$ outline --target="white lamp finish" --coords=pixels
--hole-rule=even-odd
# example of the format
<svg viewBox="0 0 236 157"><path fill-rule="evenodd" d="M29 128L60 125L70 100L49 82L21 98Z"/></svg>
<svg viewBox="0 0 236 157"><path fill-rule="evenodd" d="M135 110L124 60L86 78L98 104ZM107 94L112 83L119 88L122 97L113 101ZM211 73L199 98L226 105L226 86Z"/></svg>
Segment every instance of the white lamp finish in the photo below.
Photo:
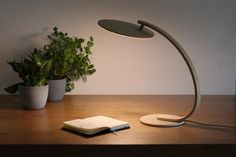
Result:
<svg viewBox="0 0 236 157"><path fill-rule="evenodd" d="M137 38L144 38L151 37L155 34L151 33L150 32L150 36L147 36L148 31L144 26L148 27L156 31L162 35L170 42L171 42L178 51L183 58L188 67L193 83L194 87L194 91L195 97L194 104L190 112L184 116L180 116L167 114L154 114L146 115L140 118L140 121L144 124L152 126L165 127L173 127L182 125L186 119L190 117L196 110L200 104L201 102L200 85L197 73L193 64L190 58L187 54L186 52L180 44L169 34L161 28L147 22L139 20L138 23L142 25L140 26L122 21L105 19L107 20L102 20L98 21L98 24L103 28L109 31L123 35ZM144 31L144 36L140 35L141 31ZM125 29L126 26L129 29ZM138 35L136 35L135 30L137 33Z"/></svg>

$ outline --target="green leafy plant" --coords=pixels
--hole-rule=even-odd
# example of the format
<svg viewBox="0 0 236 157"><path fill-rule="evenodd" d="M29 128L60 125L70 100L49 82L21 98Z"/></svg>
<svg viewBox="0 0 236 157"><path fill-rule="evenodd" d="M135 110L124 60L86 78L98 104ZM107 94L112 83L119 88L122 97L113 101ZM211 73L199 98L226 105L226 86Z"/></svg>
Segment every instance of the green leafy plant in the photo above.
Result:
<svg viewBox="0 0 236 157"><path fill-rule="evenodd" d="M91 62L89 56L92 54L91 49L94 44L93 42L93 38L91 36L90 38L87 42L86 46L82 46L85 41L84 39L75 37L69 37L67 33L62 33L64 32L59 31L57 27L53 27L54 32L52 34L48 35L49 40L50 38L50 43L44 47L45 55L44 55L46 59L51 61L52 64L50 72L49 79L55 79L53 80L59 79L66 78L66 91L71 91L74 87L74 81L80 79L86 80L88 78L85 76L93 74L96 71L93 64Z"/></svg>
<svg viewBox="0 0 236 157"><path fill-rule="evenodd" d="M32 86L42 86L47 84L48 82L48 78L47 80L51 67L51 61L49 60L45 60L45 58L43 55L42 51L35 48L30 54L29 57L19 62L13 61L8 61L8 64L12 67L14 71L18 73L18 75L21 79L24 82L20 82L12 85L4 89L7 91L7 92L13 94L17 92L19 88L19 85Z"/></svg>

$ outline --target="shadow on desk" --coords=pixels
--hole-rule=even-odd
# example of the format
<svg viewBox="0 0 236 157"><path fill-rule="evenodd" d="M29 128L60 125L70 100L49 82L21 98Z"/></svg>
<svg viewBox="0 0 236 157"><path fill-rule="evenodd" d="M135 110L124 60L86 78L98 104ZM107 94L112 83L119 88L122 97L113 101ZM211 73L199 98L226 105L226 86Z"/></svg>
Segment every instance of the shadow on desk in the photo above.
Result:
<svg viewBox="0 0 236 157"><path fill-rule="evenodd" d="M1 109L23 109L22 105L20 104L20 100L17 95L11 96L5 95L1 95L0 108Z"/></svg>
<svg viewBox="0 0 236 157"><path fill-rule="evenodd" d="M172 157L206 157L204 156L211 157L211 156L218 157L236 157L236 145L225 145L217 144L215 145L0 145L0 149L1 155L8 157L11 156L26 156L24 157L31 156L36 157L47 156L54 157L52 156L61 157L70 157L74 156L89 157L124 157L128 156L133 157L161 157L165 156Z"/></svg>
<svg viewBox="0 0 236 157"><path fill-rule="evenodd" d="M87 138L91 138L97 136L103 135L109 133L110 133L112 132L108 129L104 130L93 135L88 135L84 134L74 131L64 128L61 128L61 130L67 132L71 134L77 135Z"/></svg>

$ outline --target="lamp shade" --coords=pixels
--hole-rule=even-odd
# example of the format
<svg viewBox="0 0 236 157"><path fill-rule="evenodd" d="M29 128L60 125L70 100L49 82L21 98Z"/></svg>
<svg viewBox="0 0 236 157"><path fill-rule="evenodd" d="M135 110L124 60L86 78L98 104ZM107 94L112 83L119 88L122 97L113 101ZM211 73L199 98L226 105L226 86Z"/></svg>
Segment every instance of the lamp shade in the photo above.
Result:
<svg viewBox="0 0 236 157"><path fill-rule="evenodd" d="M123 21L107 19L103 19L98 21L98 25L107 30L111 32L113 32L122 35L137 38L151 38L155 35L154 34L151 30L144 28L141 29L140 25L135 24Z"/></svg>

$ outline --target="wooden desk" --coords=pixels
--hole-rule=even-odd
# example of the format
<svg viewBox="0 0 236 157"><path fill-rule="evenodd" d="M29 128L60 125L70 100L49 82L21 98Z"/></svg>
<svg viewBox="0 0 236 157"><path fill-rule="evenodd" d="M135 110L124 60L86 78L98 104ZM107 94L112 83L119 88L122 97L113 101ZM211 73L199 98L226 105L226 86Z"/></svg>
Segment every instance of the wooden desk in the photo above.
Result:
<svg viewBox="0 0 236 157"><path fill-rule="evenodd" d="M135 154L136 156L143 155L155 156L155 153L172 153L168 150L176 148L182 154L187 147L187 154L197 155L198 151L206 153L222 153L226 151L231 154L236 155L236 130L224 128L206 127L200 126L195 124L187 123L182 126L173 128L164 128L152 127L144 125L139 122L139 118L144 115L154 113L171 113L180 115L188 112L192 106L193 100L193 96L72 96L66 95L63 101L57 102L48 102L46 108L41 110L22 110L19 100L17 96L0 96L0 151L11 152L14 147L15 153L24 152L23 150L42 150L46 147L52 150L62 151L63 149L70 150L68 153L78 150L85 155L91 156L91 152L93 150L92 154L97 155L95 152L101 149L100 153L108 153L119 156L128 152ZM213 124L236 125L236 96L203 96L202 103L197 111L191 118L191 120ZM64 121L79 118L84 118L97 115L104 115L130 122L130 129L120 131L115 134L111 133L92 137L87 137L65 131L61 129ZM213 152L209 152L212 148ZM63 153L59 153L61 156Z"/></svg>

